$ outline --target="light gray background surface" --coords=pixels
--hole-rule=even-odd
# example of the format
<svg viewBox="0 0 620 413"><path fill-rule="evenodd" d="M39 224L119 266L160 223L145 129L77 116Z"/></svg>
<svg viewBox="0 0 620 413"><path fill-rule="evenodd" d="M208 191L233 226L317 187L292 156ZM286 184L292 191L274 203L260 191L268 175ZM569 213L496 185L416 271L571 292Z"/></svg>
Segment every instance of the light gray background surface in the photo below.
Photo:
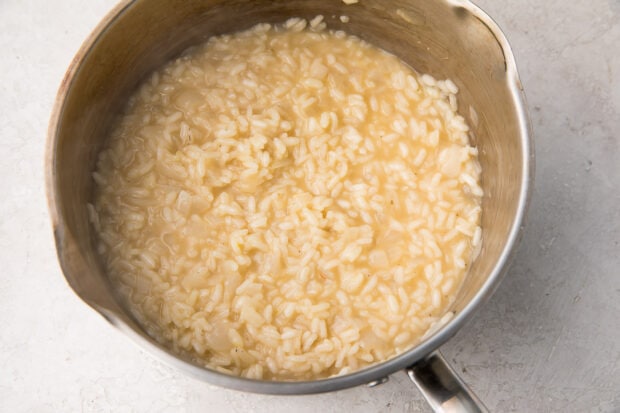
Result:
<svg viewBox="0 0 620 413"><path fill-rule="evenodd" d="M514 49L530 105L537 152L536 186L525 235L513 266L495 295L454 339L443 347L443 352L493 412L620 412L620 0L560 1L533 1L479 0L478 4L495 18L506 33ZM112 0L0 0L0 10L0 206L0 412L322 412L429 411L424 401L402 373L394 375L389 383L373 389L362 387L318 396L284 397L252 395L216 388L177 373L142 352L85 305L68 289L57 265L44 194L43 158L46 130L52 103L65 69L85 37L116 1Z"/></svg>

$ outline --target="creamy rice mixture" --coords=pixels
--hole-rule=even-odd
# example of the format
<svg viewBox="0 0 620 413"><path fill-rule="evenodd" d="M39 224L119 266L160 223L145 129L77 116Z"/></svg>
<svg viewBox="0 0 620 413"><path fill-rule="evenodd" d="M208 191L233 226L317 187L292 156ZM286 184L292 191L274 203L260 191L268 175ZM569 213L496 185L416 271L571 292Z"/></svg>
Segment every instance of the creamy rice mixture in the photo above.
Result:
<svg viewBox="0 0 620 413"><path fill-rule="evenodd" d="M320 16L309 22L295 18L278 27L262 24L244 32L212 38L155 72L133 97L100 156L94 178L98 186L90 217L99 237L99 249L113 284L138 321L155 339L213 369L250 378L277 380L302 380L344 374L387 359L412 347L447 311L480 244L480 172L476 148L469 145L466 121L457 114L456 85L415 72L396 58L346 33L328 31Z"/></svg>

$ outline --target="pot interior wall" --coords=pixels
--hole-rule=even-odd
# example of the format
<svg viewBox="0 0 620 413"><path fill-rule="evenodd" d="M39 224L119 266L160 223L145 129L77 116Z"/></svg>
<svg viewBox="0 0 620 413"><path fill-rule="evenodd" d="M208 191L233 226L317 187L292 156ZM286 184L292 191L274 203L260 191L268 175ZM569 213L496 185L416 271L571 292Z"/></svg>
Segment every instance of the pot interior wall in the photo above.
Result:
<svg viewBox="0 0 620 413"><path fill-rule="evenodd" d="M93 194L92 174L97 156L116 117L120 113L127 98L149 73L190 46L217 34L246 29L259 22L280 22L291 16L310 18L323 14L329 28L346 30L396 55L420 72L453 80L460 89L459 100L460 113L465 116L473 130L472 138L479 149L483 173L483 248L454 304L454 311L462 310L487 280L504 249L507 238L517 214L523 163L516 108L510 95L502 49L486 25L461 7L426 1L403 1L361 0L358 4L347 6L337 0L287 1L231 0L138 0L124 7L119 17L112 20L87 53L68 88L57 128L57 141L53 149L52 184L59 213L57 238L65 256L63 268L71 285L83 299L101 311L114 312L135 328L139 328L125 316L113 298L95 251L93 230L89 224L86 206ZM349 15L350 21L345 24L340 21L340 15Z"/></svg>

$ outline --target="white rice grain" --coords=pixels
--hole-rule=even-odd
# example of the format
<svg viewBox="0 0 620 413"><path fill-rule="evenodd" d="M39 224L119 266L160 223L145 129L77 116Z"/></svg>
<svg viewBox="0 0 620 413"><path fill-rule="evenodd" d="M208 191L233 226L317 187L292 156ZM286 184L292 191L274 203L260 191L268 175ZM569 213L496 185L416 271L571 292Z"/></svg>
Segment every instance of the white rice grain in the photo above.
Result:
<svg viewBox="0 0 620 413"><path fill-rule="evenodd" d="M245 32L213 38L155 72L131 100L99 158L93 177L97 188L94 202L86 206L112 283L136 319L157 340L215 370L254 379L306 380L344 374L381 361L415 345L447 312L482 242L478 150L468 144L469 126L458 113L455 83L416 73L393 56L343 32L327 32L323 15L309 20L293 18L280 25L261 24Z"/></svg>

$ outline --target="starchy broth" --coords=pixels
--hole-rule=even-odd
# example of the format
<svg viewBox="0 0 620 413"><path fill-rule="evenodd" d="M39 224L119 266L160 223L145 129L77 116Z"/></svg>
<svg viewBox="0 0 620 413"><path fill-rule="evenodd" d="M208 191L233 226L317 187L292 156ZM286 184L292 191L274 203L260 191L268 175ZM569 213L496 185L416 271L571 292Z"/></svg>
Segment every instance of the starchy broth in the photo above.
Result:
<svg viewBox="0 0 620 413"><path fill-rule="evenodd" d="M310 22L294 18L279 26L260 24L247 31L210 38L152 74L131 99L100 156L94 176L97 190L89 212L99 240L99 250L114 288L147 333L173 350L193 358L200 364L225 373L267 380L307 380L343 374L386 360L413 347L448 310L481 243L480 170L475 147L470 146L467 123L458 113L455 83L418 74L395 57L343 32L328 31L320 16Z"/></svg>

